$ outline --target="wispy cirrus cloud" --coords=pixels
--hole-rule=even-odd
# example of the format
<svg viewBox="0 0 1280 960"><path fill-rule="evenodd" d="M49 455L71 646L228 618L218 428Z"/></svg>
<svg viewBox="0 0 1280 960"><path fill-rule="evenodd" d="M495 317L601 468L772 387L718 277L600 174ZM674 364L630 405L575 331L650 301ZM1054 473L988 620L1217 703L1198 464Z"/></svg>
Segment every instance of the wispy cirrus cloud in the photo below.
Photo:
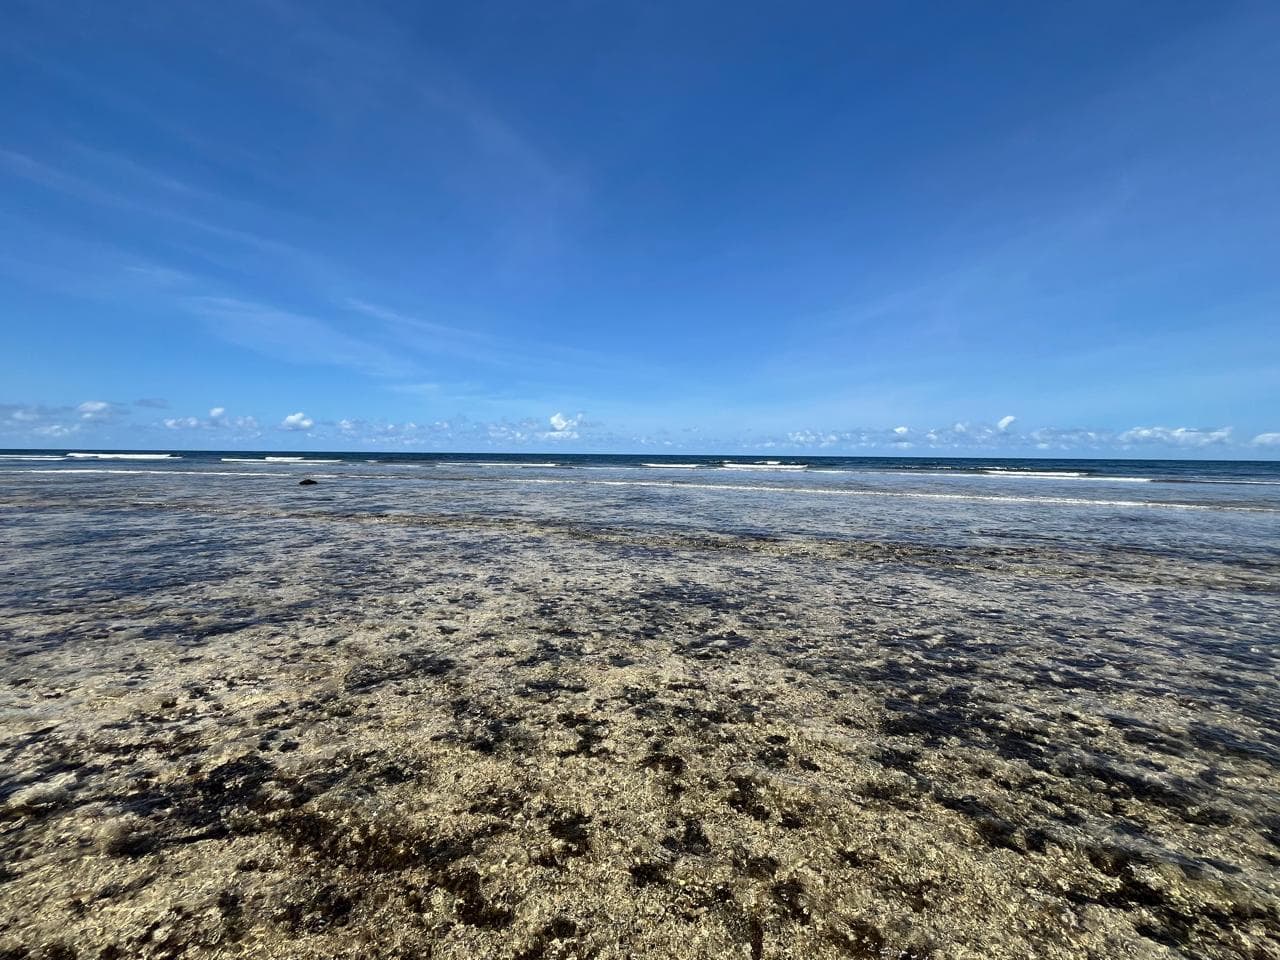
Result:
<svg viewBox="0 0 1280 960"><path fill-rule="evenodd" d="M226 297L190 297L185 302L192 313L203 318L211 331L220 338L271 357L294 363L347 367L376 377L387 378L410 377L418 370L417 366L387 347L346 332L319 317L249 300Z"/></svg>
<svg viewBox="0 0 1280 960"><path fill-rule="evenodd" d="M574 371L584 364L601 366L610 361L566 343L541 341L528 346L481 331L424 319L356 297L331 296L327 288L343 271L321 254L219 217L219 213L242 206L187 180L124 155L81 143L70 143L57 162L0 146L0 175L18 177L41 188L93 205L168 224L184 232L180 245L212 268L204 274L190 261L179 267L153 257L142 263L128 263L125 247L116 252L127 261L120 270L181 310L199 317L214 336L270 357L294 363L346 367L384 380L417 379L434 374L440 359L459 359L478 366L518 369L522 376L545 375L548 370ZM483 142L482 152L513 161L551 193L562 189L555 169L498 117L462 93L426 97L437 109L456 114ZM241 293L260 272L263 260L272 264L273 279L285 279L300 295L292 301L313 304L304 310ZM73 169L64 158L77 156L81 163ZM375 324L352 322L352 314ZM93 253L103 256L109 246ZM105 278L98 285L110 289Z"/></svg>
<svg viewBox="0 0 1280 960"><path fill-rule="evenodd" d="M0 172L84 203L107 208L186 229L192 233L193 249L200 250L200 237L232 244L259 255L268 254L277 262L288 261L294 267L323 273L324 267L315 254L288 241L247 228L216 221L173 195L174 179L156 171L147 171L147 179L140 185L136 178L124 180L92 170L73 171L57 163L20 151L0 147ZM206 206L224 209L232 203L226 198L190 188L180 192L190 196L202 197ZM225 257L216 250L207 249L200 252L212 262L225 261ZM117 156L115 162L137 170L143 168L126 157ZM156 184L166 185L168 190L154 190ZM181 271L173 271L173 276L182 277Z"/></svg>
<svg viewBox="0 0 1280 960"><path fill-rule="evenodd" d="M68 172L55 165L24 152L0 147L0 172L25 180L29 183L92 203L118 207L132 205L131 201L84 178Z"/></svg>
<svg viewBox="0 0 1280 960"><path fill-rule="evenodd" d="M540 340L532 345L491 333L428 320L358 298L350 297L343 302L348 309L378 322L387 336L422 357L452 357L466 360L482 366L507 368L525 372L553 369L572 370L588 365L595 369L609 368L617 364L617 359L569 343Z"/></svg>
<svg viewBox="0 0 1280 960"><path fill-rule="evenodd" d="M484 365L507 366L518 364L523 358L512 356L509 346L499 338L480 332L423 319L357 298L349 297L342 304L350 311L377 322L383 331L402 345L420 354L456 357Z"/></svg>
<svg viewBox="0 0 1280 960"><path fill-rule="evenodd" d="M408 39L404 21L392 14L366 8L359 19L337 18L312 5L276 0L269 11L287 32L305 63L324 62L326 71L290 68L290 56L280 57L274 44L255 52L261 37L247 38L239 54L248 70L270 72L272 79L290 89L300 107L308 109L323 123L342 125L345 133L364 116L376 116L386 103L397 103L401 122L396 125L395 148L404 158L413 158L445 186L462 217L485 241L487 260L500 273L517 273L536 269L559 254L564 241L565 222L590 196L583 173L522 125L520 115L500 109L473 81L448 67L442 58L422 58L420 49Z"/></svg>

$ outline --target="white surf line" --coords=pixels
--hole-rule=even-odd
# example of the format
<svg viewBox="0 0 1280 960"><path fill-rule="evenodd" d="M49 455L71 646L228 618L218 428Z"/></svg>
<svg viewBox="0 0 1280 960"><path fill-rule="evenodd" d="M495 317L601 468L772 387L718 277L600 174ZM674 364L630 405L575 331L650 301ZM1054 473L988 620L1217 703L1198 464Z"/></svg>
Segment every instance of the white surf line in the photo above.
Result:
<svg viewBox="0 0 1280 960"><path fill-rule="evenodd" d="M462 467L509 468L556 468L569 466L561 463L517 463L470 461L438 461L430 464L435 466Z"/></svg>
<svg viewBox="0 0 1280 960"><path fill-rule="evenodd" d="M1052 479L1065 478L1086 478L1090 475L1082 472L1068 471L1036 471L996 468L982 469L981 474L988 476L1008 477L1048 478Z"/></svg>
<svg viewBox="0 0 1280 960"><path fill-rule="evenodd" d="M1021 479L1022 478L1037 479L1103 482L1154 482L1155 478L1149 477L1107 476L1068 472L1002 471L985 471L980 475L956 473L946 474L948 476L979 476L991 478Z"/></svg>
<svg viewBox="0 0 1280 960"><path fill-rule="evenodd" d="M180 456L168 453L109 453L87 452L70 452L65 456L69 459L90 460L122 460L127 461L131 460L144 461L179 460L184 459Z"/></svg>
<svg viewBox="0 0 1280 960"><path fill-rule="evenodd" d="M196 476L253 478L295 478L297 473L244 472L220 470L158 470L111 468L89 468L69 467L60 469L36 469L8 472L17 473L55 475L78 474L148 475L169 477L181 475ZM342 479L341 475L316 474L329 479Z"/></svg>
<svg viewBox="0 0 1280 960"><path fill-rule="evenodd" d="M967 479L1008 478L1057 479L1096 482L1140 482L1145 483L1158 482L1161 478L1147 477L1131 477L1092 475L1079 473L1024 472L950 471L862 469L810 467L805 472L812 474L819 474L870 477L878 477L887 475L918 478L933 478L946 480ZM1203 482L1229 483L1236 482L1269 484L1273 481L1224 481L1215 480ZM1191 483L1200 481L1177 481Z"/></svg>
<svg viewBox="0 0 1280 960"><path fill-rule="evenodd" d="M1215 484L1260 485L1280 485L1280 481L1237 479L1219 479L1215 478L1195 479L1171 478L1160 478L1161 482L1193 485L1198 483Z"/></svg>
<svg viewBox="0 0 1280 960"><path fill-rule="evenodd" d="M852 496L965 501L1147 508L1162 508L1196 510L1224 510L1275 513L1280 509L1260 506L1193 504L1147 501L1098 500L1060 497L1019 497L839 489L683 482L604 480L574 480L555 478L493 478L494 482L541 484L574 484L618 486L659 487L672 489L737 490L735 491L794 493L829 496Z"/></svg>
<svg viewBox="0 0 1280 960"><path fill-rule="evenodd" d="M1280 513L1280 508L1226 504L1193 504L1158 501L1130 501L1053 497L1020 497L886 491L662 481L593 480L561 478L487 477L466 479L477 482L502 483L591 485L634 487L653 487L671 489L727 490L753 492L795 493L811 495L919 499L953 501L1145 508L1161 508L1185 510ZM200 470L161 470L68 467L59 469L14 469L7 474L114 474L216 476L251 478L291 478L297 474ZM403 476L315 474L322 479L366 479L404 481ZM420 475L415 478L430 482L432 478Z"/></svg>

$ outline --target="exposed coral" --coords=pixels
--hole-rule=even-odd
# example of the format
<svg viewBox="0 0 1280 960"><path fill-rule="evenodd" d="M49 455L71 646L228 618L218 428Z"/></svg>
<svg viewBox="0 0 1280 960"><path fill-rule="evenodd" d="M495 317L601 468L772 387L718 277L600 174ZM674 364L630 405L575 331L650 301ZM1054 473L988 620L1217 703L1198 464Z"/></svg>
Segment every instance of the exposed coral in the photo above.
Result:
<svg viewBox="0 0 1280 960"><path fill-rule="evenodd" d="M5 477L0 495L0 957L748 958L1280 957L1280 560L1259 542L1232 553L1194 535L1199 516L1142 541L1059 522L1056 535L926 534L942 521L928 500L852 532L800 530L796 502L732 492L452 484L407 486L332 477L298 503L296 481L69 477L37 482Z"/></svg>

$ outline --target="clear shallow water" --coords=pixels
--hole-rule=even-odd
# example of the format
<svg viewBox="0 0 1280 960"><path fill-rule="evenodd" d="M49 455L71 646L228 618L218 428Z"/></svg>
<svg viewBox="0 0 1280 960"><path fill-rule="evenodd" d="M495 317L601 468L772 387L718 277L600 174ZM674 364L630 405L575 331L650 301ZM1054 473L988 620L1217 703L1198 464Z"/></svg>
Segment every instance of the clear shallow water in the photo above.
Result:
<svg viewBox="0 0 1280 960"><path fill-rule="evenodd" d="M493 480L520 477L602 482L607 479L659 485L823 491L866 491L1005 498L1251 507L1280 510L1280 461L1212 461L1036 459L779 457L775 458L626 455L514 455L225 452L209 451L142 452L42 450L0 450L0 471L27 471L116 469L256 475L281 471L334 474L347 477Z"/></svg>
<svg viewBox="0 0 1280 960"><path fill-rule="evenodd" d="M1266 561L1280 552L1280 462L863 458L777 458L777 470L764 458L515 455L187 452L164 454L49 450L0 452L0 477L22 475L27 482L75 482L73 478L109 477L160 498L187 482L240 491L248 497L274 496L277 488L310 477L325 485L312 504L375 511L492 509L495 513L547 515L599 523L734 531L785 536L881 537L890 529L896 539L943 545L1061 543L1101 549L1120 545L1205 556L1221 553Z"/></svg>
<svg viewBox="0 0 1280 960"><path fill-rule="evenodd" d="M1272 464L1008 463L815 461L798 471L643 466L655 458L411 458L385 463L318 453L307 463L212 453L161 460L65 458L0 461L0 889L0 949L49 953L72 941L95 954L337 956L360 940L377 956L932 957L1267 957L1280 949L1280 522Z"/></svg>

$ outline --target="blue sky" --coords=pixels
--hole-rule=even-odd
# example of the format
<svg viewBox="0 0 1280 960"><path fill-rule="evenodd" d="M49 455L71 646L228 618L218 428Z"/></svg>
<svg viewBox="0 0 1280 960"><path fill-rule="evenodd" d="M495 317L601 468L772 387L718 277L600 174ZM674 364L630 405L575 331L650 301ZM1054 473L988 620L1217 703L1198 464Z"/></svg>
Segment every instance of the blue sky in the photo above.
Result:
<svg viewBox="0 0 1280 960"><path fill-rule="evenodd" d="M1280 456L1280 8L1272 3L1112 3L552 4L7 2L0 56L0 446L330 449L784 451L830 453Z"/></svg>

